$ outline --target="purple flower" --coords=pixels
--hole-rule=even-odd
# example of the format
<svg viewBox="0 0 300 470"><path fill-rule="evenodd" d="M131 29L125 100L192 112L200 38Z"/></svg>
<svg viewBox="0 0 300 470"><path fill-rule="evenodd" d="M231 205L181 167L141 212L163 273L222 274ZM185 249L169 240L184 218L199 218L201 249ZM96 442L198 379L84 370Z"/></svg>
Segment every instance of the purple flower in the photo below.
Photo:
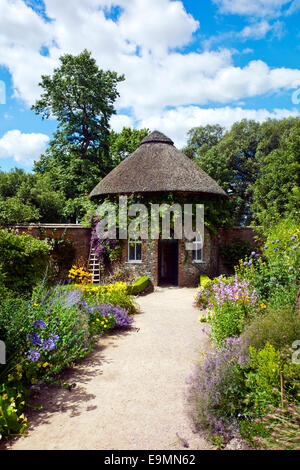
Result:
<svg viewBox="0 0 300 470"><path fill-rule="evenodd" d="M297 246L293 246L293 248L291 249L296 250L297 248Z"/></svg>
<svg viewBox="0 0 300 470"><path fill-rule="evenodd" d="M268 249L268 246L264 246L265 249Z"/></svg>
<svg viewBox="0 0 300 470"><path fill-rule="evenodd" d="M248 264L251 265L253 264L252 260L250 260Z"/></svg>
<svg viewBox="0 0 300 470"><path fill-rule="evenodd" d="M276 253L278 250L276 247L274 251Z"/></svg>
<svg viewBox="0 0 300 470"><path fill-rule="evenodd" d="M279 243L279 240L277 238L276 243Z"/></svg>
<svg viewBox="0 0 300 470"><path fill-rule="evenodd" d="M256 254L253 250L251 253L252 257L253 256Z"/></svg>
<svg viewBox="0 0 300 470"><path fill-rule="evenodd" d="M29 359L33 362L37 362L39 360L40 356L40 351L38 349L34 348L33 348L26 353L26 354Z"/></svg>
<svg viewBox="0 0 300 470"><path fill-rule="evenodd" d="M50 351L54 350L55 346L55 342L51 339L50 338L45 340L44 341L42 347L45 351Z"/></svg>
<svg viewBox="0 0 300 470"><path fill-rule="evenodd" d="M294 241L296 239L296 235L295 235L291 237L291 241Z"/></svg>
<svg viewBox="0 0 300 470"><path fill-rule="evenodd" d="M50 339L55 343L59 341L59 336L52 333L50 335Z"/></svg>
<svg viewBox="0 0 300 470"><path fill-rule="evenodd" d="M40 320L37 320L32 324L36 327L42 329L46 328L46 323L44 321Z"/></svg>
<svg viewBox="0 0 300 470"><path fill-rule="evenodd" d="M41 340L40 336L36 333L32 333L31 335L30 333L28 337L33 344L39 344L39 345L41 344Z"/></svg>
<svg viewBox="0 0 300 470"><path fill-rule="evenodd" d="M289 269L289 271L293 271L294 268L290 266Z"/></svg>

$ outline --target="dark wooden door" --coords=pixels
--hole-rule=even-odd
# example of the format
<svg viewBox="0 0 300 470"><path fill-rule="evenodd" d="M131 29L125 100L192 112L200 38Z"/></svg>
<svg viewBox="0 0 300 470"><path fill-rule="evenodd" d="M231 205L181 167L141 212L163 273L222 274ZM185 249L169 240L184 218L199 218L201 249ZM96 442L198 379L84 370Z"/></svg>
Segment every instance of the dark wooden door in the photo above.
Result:
<svg viewBox="0 0 300 470"><path fill-rule="evenodd" d="M178 285L178 240L159 240L158 253L158 281L159 285L167 284Z"/></svg>

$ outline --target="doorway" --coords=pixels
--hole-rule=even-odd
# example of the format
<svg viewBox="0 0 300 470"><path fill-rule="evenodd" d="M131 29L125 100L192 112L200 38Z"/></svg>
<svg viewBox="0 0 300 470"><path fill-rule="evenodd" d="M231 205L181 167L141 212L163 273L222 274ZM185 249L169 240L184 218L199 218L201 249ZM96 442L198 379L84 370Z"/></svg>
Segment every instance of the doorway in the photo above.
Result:
<svg viewBox="0 0 300 470"><path fill-rule="evenodd" d="M158 245L158 285L165 285L169 284L174 285L178 285L178 239L174 240L159 240Z"/></svg>

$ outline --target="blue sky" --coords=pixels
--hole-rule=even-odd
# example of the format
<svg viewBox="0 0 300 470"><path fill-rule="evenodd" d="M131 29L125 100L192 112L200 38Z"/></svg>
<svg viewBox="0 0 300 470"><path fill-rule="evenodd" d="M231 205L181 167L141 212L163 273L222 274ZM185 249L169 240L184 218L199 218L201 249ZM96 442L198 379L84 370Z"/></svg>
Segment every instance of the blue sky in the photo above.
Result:
<svg viewBox="0 0 300 470"><path fill-rule="evenodd" d="M0 167L6 171L16 166L31 171L33 163L45 149L56 127L55 119L43 121L31 111L30 107L39 96L38 82L42 74L50 74L58 64L59 57L65 53L79 54L85 47L91 51L100 68L114 70L125 75L126 79L119 87L120 97L116 103L117 113L111 120L111 127L119 131L124 125L138 128L147 127L165 132L179 148L185 144L187 131L194 126L218 123L229 129L234 121L246 118L262 121L269 118L280 118L300 115L300 105L291 97L300 87L300 68L299 64L300 40L299 26L300 14L300 0L182 0L77 0L0 0Z"/></svg>

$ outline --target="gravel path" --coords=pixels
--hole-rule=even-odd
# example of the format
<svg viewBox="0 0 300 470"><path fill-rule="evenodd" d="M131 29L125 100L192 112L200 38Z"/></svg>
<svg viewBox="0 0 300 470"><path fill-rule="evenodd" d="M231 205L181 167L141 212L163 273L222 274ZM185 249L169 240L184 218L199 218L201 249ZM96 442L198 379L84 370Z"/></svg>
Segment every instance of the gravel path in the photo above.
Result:
<svg viewBox="0 0 300 470"><path fill-rule="evenodd" d="M11 444L11 449L88 449L121 450L141 449L150 450L171 450L184 449L182 438L187 441L190 449L209 449L209 444L200 436L192 433L184 408L185 379L193 369L193 365L198 360L200 351L208 347L207 339L198 320L199 313L192 305L195 289L185 288L160 288L153 293L138 299L142 313L135 316L134 329L128 332L108 335L100 340L93 353L73 369L66 373L64 378L67 383L76 383L76 387L71 390L44 387L37 396L37 403L43 403L44 411L33 411L30 417L30 426L27 437L21 437Z"/></svg>

